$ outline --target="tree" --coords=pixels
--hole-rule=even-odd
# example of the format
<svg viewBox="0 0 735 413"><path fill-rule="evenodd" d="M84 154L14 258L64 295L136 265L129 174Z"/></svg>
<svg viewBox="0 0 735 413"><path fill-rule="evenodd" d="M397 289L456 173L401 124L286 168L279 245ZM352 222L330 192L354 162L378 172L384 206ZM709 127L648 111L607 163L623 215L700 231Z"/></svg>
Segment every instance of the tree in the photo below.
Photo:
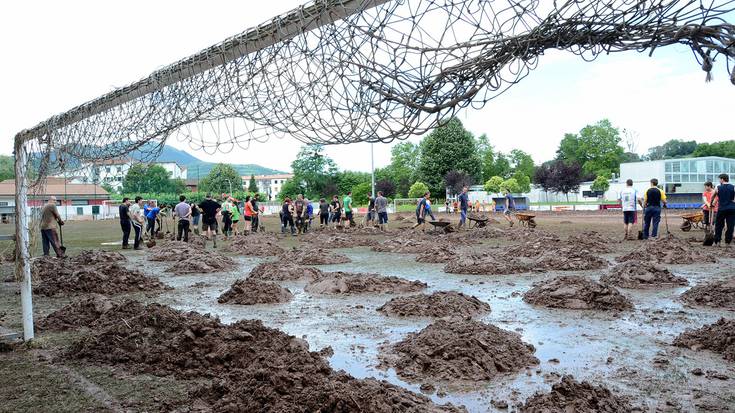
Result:
<svg viewBox="0 0 735 413"><path fill-rule="evenodd" d="M117 191L113 188L111 184L107 182L106 182L101 185L101 186L104 190L108 192L108 194L115 194Z"/></svg>
<svg viewBox="0 0 735 413"><path fill-rule="evenodd" d="M728 141L723 141L711 143L712 144L704 143L698 144L694 151L692 151L692 156L696 157L711 156L716 156L734 158L735 156L735 140L726 140Z"/></svg>
<svg viewBox="0 0 735 413"><path fill-rule="evenodd" d="M214 166L207 175L202 178L199 183L199 187L204 191L214 194L227 193L229 194L234 191L242 191L243 188L242 179L237 171L230 165L221 163Z"/></svg>
<svg viewBox="0 0 735 413"><path fill-rule="evenodd" d="M345 172L340 172L335 175L335 179L338 190L339 193L344 194L352 190L357 186L361 184L366 183L370 186L371 178L370 173L351 171L343 171Z"/></svg>
<svg viewBox="0 0 735 413"><path fill-rule="evenodd" d="M123 181L123 185L122 192L126 194L147 193L179 193L185 191L185 185L183 181L179 179L171 179L170 174L165 168L159 165L147 165L140 163L136 163L129 168Z"/></svg>
<svg viewBox="0 0 735 413"><path fill-rule="evenodd" d="M421 151L418 172L419 178L428 185L431 191L438 193L443 193L443 181L446 174L451 170L462 171L475 179L481 177L481 164L476 142L471 133L465 129L459 119L453 117L448 123L435 129L421 141Z"/></svg>
<svg viewBox="0 0 735 413"><path fill-rule="evenodd" d="M396 188L395 193L403 195L407 194L412 183L415 182L420 154L420 147L410 142L402 142L395 145L391 150L391 163L386 167L376 171L376 178L380 180L392 180L395 184Z"/></svg>
<svg viewBox="0 0 735 413"><path fill-rule="evenodd" d="M252 173L249 181L248 190L250 192L257 193L258 191L258 187L257 183L253 174Z"/></svg>
<svg viewBox="0 0 735 413"><path fill-rule="evenodd" d="M311 198L318 197L323 193L326 185L337 172L337 167L333 160L327 156L323 154L324 148L322 145L307 145L302 147L291 165L294 175L292 179L300 181L300 185L303 189L305 194Z"/></svg>
<svg viewBox="0 0 735 413"><path fill-rule="evenodd" d="M549 163L550 173L548 180L549 189L557 193L561 193L565 194L568 201L568 194L578 190L582 179L582 169L579 163L571 161L556 160Z"/></svg>
<svg viewBox="0 0 735 413"><path fill-rule="evenodd" d="M593 182L590 188L593 191L598 191L605 192L610 188L609 177L604 175L598 175Z"/></svg>
<svg viewBox="0 0 735 413"><path fill-rule="evenodd" d="M672 139L662 145L653 147L649 149L647 157L650 160L657 160L689 156L698 148L697 141L685 141L677 139Z"/></svg>
<svg viewBox="0 0 735 413"><path fill-rule="evenodd" d="M560 143L557 153L557 160L577 163L582 166L582 171L585 176L593 176L603 173L619 172L619 168L625 150L620 146L621 140L620 134L617 128L613 127L609 120L605 119L593 125L587 125L577 134L566 134Z"/></svg>
<svg viewBox="0 0 735 413"><path fill-rule="evenodd" d="M14 165L14 157L5 155L0 155L0 181L11 179L15 178Z"/></svg>
<svg viewBox="0 0 735 413"><path fill-rule="evenodd" d="M423 197L424 194L429 191L429 189L427 185L422 182L415 182L410 188L408 192L408 197L411 198L418 198Z"/></svg>
<svg viewBox="0 0 735 413"><path fill-rule="evenodd" d="M464 186L468 186L472 185L473 181L472 177L462 171L451 170L445 175L444 179L445 187L448 188L451 194L457 194L461 192Z"/></svg>
<svg viewBox="0 0 735 413"><path fill-rule="evenodd" d="M514 179L518 185L518 189L515 193L523 193L530 192L531 188L531 180L530 176L526 175L520 171L515 173L510 179Z"/></svg>
<svg viewBox="0 0 735 413"><path fill-rule="evenodd" d="M383 179L376 182L376 192L382 192L385 197L390 198L394 197L396 194L396 186L392 181L387 179Z"/></svg>
<svg viewBox="0 0 735 413"><path fill-rule="evenodd" d="M502 190L502 185L504 181L503 177L497 176L492 176L484 185L485 191L492 194L496 193L500 193Z"/></svg>
<svg viewBox="0 0 735 413"><path fill-rule="evenodd" d="M281 189L278 195L281 201L288 197L294 200L298 194L305 194L305 189L298 180L292 178L287 180L281 187Z"/></svg>
<svg viewBox="0 0 735 413"><path fill-rule="evenodd" d="M513 149L510 154L510 164L514 175L524 175L529 178L533 176L535 169L535 165L531 155L521 150L517 149Z"/></svg>
<svg viewBox="0 0 735 413"><path fill-rule="evenodd" d="M517 193L521 192L521 188L519 184L515 178L510 178L503 181L500 186L503 193L504 192L513 193Z"/></svg>
<svg viewBox="0 0 735 413"><path fill-rule="evenodd" d="M370 182L363 182L358 184L352 188L352 197L355 205L367 205L369 196L371 196L371 192L372 186Z"/></svg>

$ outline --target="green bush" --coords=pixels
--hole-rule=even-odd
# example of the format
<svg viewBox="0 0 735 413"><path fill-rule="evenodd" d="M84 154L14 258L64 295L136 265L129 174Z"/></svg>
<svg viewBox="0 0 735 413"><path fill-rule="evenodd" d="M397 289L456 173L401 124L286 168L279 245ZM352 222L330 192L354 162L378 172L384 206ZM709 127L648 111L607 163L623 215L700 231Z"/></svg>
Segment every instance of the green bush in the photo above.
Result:
<svg viewBox="0 0 735 413"><path fill-rule="evenodd" d="M415 182L409 189L408 193L408 197L411 198L419 198L423 196L429 189L427 185L422 182Z"/></svg>

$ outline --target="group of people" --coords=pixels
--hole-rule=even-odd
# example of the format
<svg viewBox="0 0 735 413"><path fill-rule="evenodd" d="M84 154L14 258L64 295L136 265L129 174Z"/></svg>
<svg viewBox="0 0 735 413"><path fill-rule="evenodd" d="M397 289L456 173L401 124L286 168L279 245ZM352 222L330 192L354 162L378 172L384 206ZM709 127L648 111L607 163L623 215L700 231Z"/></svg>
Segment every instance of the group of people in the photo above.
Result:
<svg viewBox="0 0 735 413"><path fill-rule="evenodd" d="M119 208L119 218L123 235L122 242L122 249L130 249L129 240L132 229L134 233L133 249L141 249L141 245L144 235L152 240L156 238L166 219L173 219L176 229L176 240L188 242L190 232L200 234L200 221L202 234L206 234L208 240L212 240L214 247L217 247L217 234L220 230L220 219L222 223L222 233L225 239L230 236L240 234L239 222L242 218L245 222L242 233L246 233L258 231L260 211L258 205L258 195L246 197L241 208L239 201L226 194L222 194L221 203L214 199L211 194L207 193L205 198L201 203L187 202L186 196L180 195L178 204L172 206L164 205L159 206L155 201L150 200L146 202L138 195L132 203L128 197L124 198Z"/></svg>
<svg viewBox="0 0 735 413"><path fill-rule="evenodd" d="M289 196L285 198L279 212L282 234L289 232L294 235L306 233L312 225L315 213L318 213L320 228L326 228L332 226L336 228L344 225L355 226L354 211L352 192L348 191L346 195L340 200L339 196L334 195L329 203L324 197L319 200L318 211L315 211L314 205L300 193L293 201ZM381 229L385 229L388 221L387 207L388 201L380 190L375 197L369 196L368 207L366 218L366 225L378 225Z"/></svg>
<svg viewBox="0 0 735 413"><path fill-rule="evenodd" d="M634 229L637 222L638 210L639 205L643 212L643 225L641 233L641 239L657 238L662 210L668 207L666 192L657 186L659 181L655 178L650 180L650 186L641 196L633 187L633 182L630 178L626 182L626 186L621 192L619 198L623 212L625 231L624 239L628 240L634 238ZM704 184L704 190L702 197L703 223L709 228L714 220L714 245L719 246L722 240L723 230L726 244L731 244L735 227L735 186L729 183L729 175L724 173L718 176L720 184L716 187L709 181Z"/></svg>

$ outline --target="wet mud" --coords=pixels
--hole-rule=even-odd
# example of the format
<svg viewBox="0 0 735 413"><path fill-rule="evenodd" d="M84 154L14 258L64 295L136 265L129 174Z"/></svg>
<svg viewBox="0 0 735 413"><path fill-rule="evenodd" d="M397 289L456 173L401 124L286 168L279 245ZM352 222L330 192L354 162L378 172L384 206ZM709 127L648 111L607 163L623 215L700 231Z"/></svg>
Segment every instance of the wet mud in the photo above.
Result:
<svg viewBox="0 0 735 413"><path fill-rule="evenodd" d="M600 281L606 283L622 288L634 289L657 288L670 288L676 286L685 286L689 284L686 278L680 277L673 274L665 267L646 261L632 261L624 262L615 266L606 274L601 277Z"/></svg>
<svg viewBox="0 0 735 413"><path fill-rule="evenodd" d="M709 350L722 355L724 359L735 363L735 319L729 319L721 318L715 323L696 329L691 329L684 332L677 337L673 343L675 346L684 347L694 350Z"/></svg>
<svg viewBox="0 0 735 413"><path fill-rule="evenodd" d="M608 389L602 386L597 386L584 381L578 382L570 375L564 375L560 382L553 385L551 391L547 393L540 392L531 397L519 408L520 412L527 413L578 412L619 413L641 411L630 404L627 398L615 395Z"/></svg>
<svg viewBox="0 0 735 413"><path fill-rule="evenodd" d="M559 276L547 281L542 281L534 284L533 288L523 294L523 298L527 303L551 308L583 310L628 310L633 307L631 301L612 286L604 284L579 276Z"/></svg>
<svg viewBox="0 0 735 413"><path fill-rule="evenodd" d="M404 317L429 317L438 318L455 316L458 317L471 317L483 314L489 313L491 309L490 305L480 300L473 296L469 296L459 292L453 291L440 291L429 294L421 294L394 298L389 301L376 310L389 316Z"/></svg>
<svg viewBox="0 0 735 413"><path fill-rule="evenodd" d="M251 271L248 278L260 281L289 281L306 279L307 280L314 280L322 275L322 271L314 267L298 265L292 262L284 261L274 261L261 263L255 266Z"/></svg>
<svg viewBox="0 0 735 413"><path fill-rule="evenodd" d="M307 247L305 248L293 248L290 250L285 252L279 256L279 259L283 261L288 261L302 265L329 265L349 263L351 261L350 258L343 254L334 252L323 248L313 248Z"/></svg>
<svg viewBox="0 0 735 413"><path fill-rule="evenodd" d="M712 281L696 285L682 294L680 298L684 302L691 305L718 308L723 308L735 310L735 277L717 281Z"/></svg>
<svg viewBox="0 0 735 413"><path fill-rule="evenodd" d="M690 264L710 262L717 262L716 255L710 250L700 245L692 244L677 238L664 238L666 237L655 240L649 240L644 242L638 247L630 253L617 257L616 260L620 262L629 261L646 261L663 264Z"/></svg>
<svg viewBox="0 0 735 413"><path fill-rule="evenodd" d="M376 294L392 294L416 292L427 288L427 284L419 281L412 281L393 276L383 276L379 274L343 272L328 272L324 273L318 278L308 283L305 288L306 292L314 294L324 294L328 295L339 294L365 294L369 293Z"/></svg>
<svg viewBox="0 0 735 413"><path fill-rule="evenodd" d="M225 292L216 300L220 303L247 305L285 303L293 299L293 295L289 290L271 282L258 281L250 278L242 280L238 280Z"/></svg>
<svg viewBox="0 0 735 413"><path fill-rule="evenodd" d="M263 257L276 256L286 252L279 245L276 237L263 234L252 234L248 235L241 235L230 237L228 245L223 250L227 252L231 252L239 255Z"/></svg>

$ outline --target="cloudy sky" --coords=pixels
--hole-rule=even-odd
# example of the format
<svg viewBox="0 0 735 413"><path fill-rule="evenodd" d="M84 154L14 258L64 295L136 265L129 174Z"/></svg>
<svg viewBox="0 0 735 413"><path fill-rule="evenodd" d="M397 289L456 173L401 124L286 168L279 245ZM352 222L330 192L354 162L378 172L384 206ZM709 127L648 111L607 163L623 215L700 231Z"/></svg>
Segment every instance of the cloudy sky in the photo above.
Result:
<svg viewBox="0 0 735 413"><path fill-rule="evenodd" d="M0 153L11 154L13 134L60 112L145 76L159 68L300 5L300 0L254 1L148 1L104 2L88 0L70 2L26 0L21 2L7 1L0 4L0 47L3 58L0 67ZM464 111L459 117L475 135L486 133L497 149L503 151L519 148L530 153L537 162L552 158L559 141L565 132L575 132L587 124L608 117L616 126L634 131L639 138L637 145L639 154L672 138L694 139L704 142L735 138L732 126L732 105L735 89L728 80L723 61L717 62L712 83L704 83L705 75L686 48L677 46L657 50L654 55L630 53L602 57L591 64L565 52L553 52L542 57L539 66L529 77L481 109ZM296 140L287 138L255 145L246 151L211 155L192 153L205 160L238 163L254 163L287 171L300 145ZM370 170L369 144L328 147L327 152L343 169ZM374 146L376 167L389 162L390 144Z"/></svg>

